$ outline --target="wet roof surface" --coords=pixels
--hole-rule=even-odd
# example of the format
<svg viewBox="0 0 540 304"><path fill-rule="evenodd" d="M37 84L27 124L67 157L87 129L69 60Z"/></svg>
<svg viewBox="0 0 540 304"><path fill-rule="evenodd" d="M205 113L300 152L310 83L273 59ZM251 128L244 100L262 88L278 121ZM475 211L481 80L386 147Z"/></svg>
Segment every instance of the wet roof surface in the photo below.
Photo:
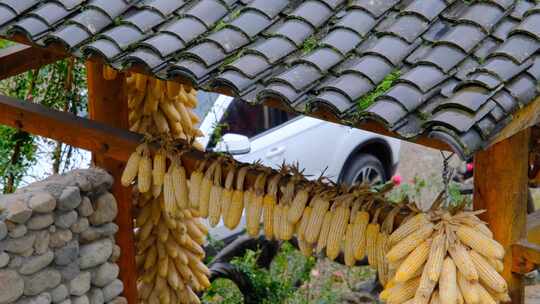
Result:
<svg viewBox="0 0 540 304"><path fill-rule="evenodd" d="M351 124L373 119L406 139L422 135L441 139L465 157L485 146L498 131L512 119L512 113L537 98L540 72L540 4L521 0L460 1L426 0L359 0L355 1L335 0L196 0L190 1L174 0L135 1L113 0L64 0L50 1L28 0L0 0L0 35L22 34L38 45L44 46L58 42L76 56L99 56L116 68L123 69L135 64L143 66L160 78L167 79L181 77L199 87L210 91L225 88L247 102L261 102L267 99L277 100L300 113L321 110L331 112L344 123Z"/></svg>

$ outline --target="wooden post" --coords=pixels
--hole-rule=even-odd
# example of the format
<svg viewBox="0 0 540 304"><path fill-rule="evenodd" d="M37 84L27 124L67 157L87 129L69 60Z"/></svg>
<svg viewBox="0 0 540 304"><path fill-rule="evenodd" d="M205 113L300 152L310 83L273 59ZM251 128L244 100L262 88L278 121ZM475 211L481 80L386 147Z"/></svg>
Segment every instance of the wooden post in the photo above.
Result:
<svg viewBox="0 0 540 304"><path fill-rule="evenodd" d="M120 180L124 164L123 162L107 157L99 153L93 153L93 163L97 166L104 168L114 177L113 193L118 203L118 214L116 219L119 229L115 240L121 249L121 255L118 262L120 269L120 278L124 285L124 295L127 299L129 303L137 303L137 296L136 281L137 275L135 263L135 250L133 233L132 202L132 190L121 185ZM102 75L103 65L99 63L89 61L86 65L87 69L89 114L91 119L113 126L126 129L128 128L128 117L127 96L125 88L124 74L119 74L115 80L109 81L105 80Z"/></svg>
<svg viewBox="0 0 540 304"><path fill-rule="evenodd" d="M474 181L474 206L475 210L484 209L488 210L480 217L488 222L496 240L502 244L506 251L504 266L503 277L507 280L512 303L524 303L524 288L521 276L512 272L513 257L511 246L525 236L526 229L528 178L528 157L530 130L526 129L494 145L485 151L478 152L475 158Z"/></svg>

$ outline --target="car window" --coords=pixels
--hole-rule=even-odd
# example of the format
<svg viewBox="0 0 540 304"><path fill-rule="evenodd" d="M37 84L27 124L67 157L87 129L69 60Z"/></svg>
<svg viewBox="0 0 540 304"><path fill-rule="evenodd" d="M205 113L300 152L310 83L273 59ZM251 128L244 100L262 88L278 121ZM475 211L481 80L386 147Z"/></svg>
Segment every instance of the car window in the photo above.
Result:
<svg viewBox="0 0 540 304"><path fill-rule="evenodd" d="M222 117L219 123L215 128L209 146L213 148L221 136L227 133L231 133L243 135L250 139L266 131L276 127L288 121L298 115L273 108L270 108L263 105L252 105L235 98L230 104L225 113Z"/></svg>

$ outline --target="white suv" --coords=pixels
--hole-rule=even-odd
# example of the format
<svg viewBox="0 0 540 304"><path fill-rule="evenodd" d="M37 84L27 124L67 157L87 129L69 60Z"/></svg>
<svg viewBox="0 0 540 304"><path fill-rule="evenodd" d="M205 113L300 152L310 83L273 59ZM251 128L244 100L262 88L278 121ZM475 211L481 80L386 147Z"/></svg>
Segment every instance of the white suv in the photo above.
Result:
<svg viewBox="0 0 540 304"><path fill-rule="evenodd" d="M298 162L306 175L315 179L323 173L334 181L352 184L361 182L376 183L388 180L393 175L398 162L400 144L399 140L305 116L298 116L276 109L260 105L253 106L226 96L205 93L200 106L206 114L199 128L206 135L199 141L208 149L232 154L239 162L252 163L259 160L265 165L276 168L284 162L290 164Z"/></svg>
<svg viewBox="0 0 540 304"><path fill-rule="evenodd" d="M261 105L253 105L225 96L212 93L200 92L199 97L199 105L196 109L198 115L204 118L199 127L205 136L199 140L207 150L231 153L240 162L253 163L259 160L263 164L277 169L284 162L290 164L298 162L300 169L304 169L304 174L310 178L317 179L322 173L334 181L352 184L365 182L372 184L383 182L391 178L397 166L400 147L399 140L305 116L299 116ZM211 235L218 240L233 238L244 230L245 224L244 217L239 226L233 231L228 230L222 222L210 230Z"/></svg>

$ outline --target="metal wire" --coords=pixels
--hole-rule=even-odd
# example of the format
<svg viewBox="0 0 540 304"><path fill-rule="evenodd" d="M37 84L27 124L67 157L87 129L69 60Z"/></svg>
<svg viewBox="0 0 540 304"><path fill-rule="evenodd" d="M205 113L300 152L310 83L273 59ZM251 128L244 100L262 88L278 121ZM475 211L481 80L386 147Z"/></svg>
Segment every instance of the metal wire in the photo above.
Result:
<svg viewBox="0 0 540 304"><path fill-rule="evenodd" d="M450 159L455 155L454 151L447 155L442 151L440 151L441 155L443 159L442 180L443 182L443 194L444 198L446 198L448 193L449 185L450 182L455 172L455 168L451 167L449 164Z"/></svg>

